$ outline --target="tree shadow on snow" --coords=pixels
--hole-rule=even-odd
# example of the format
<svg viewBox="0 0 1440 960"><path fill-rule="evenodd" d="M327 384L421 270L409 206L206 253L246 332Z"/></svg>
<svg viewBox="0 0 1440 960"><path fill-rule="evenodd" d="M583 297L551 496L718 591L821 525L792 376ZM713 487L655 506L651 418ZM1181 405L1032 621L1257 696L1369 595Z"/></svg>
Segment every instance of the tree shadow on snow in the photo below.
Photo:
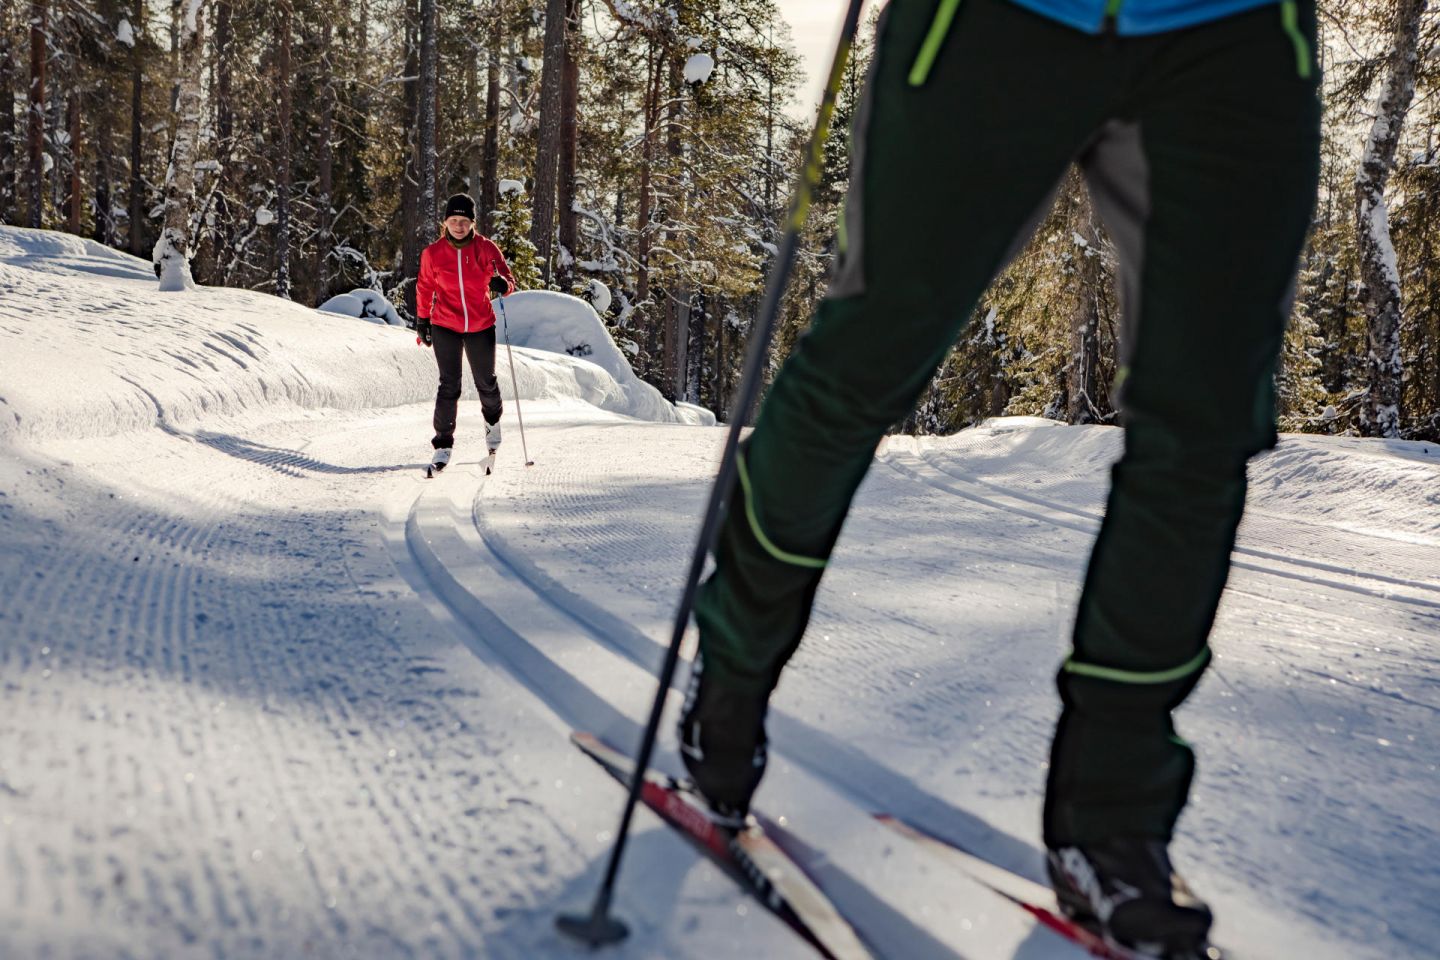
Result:
<svg viewBox="0 0 1440 960"><path fill-rule="evenodd" d="M336 475L377 474L416 470L422 465L418 462L351 467L326 463L293 450L268 446L241 437L209 431L197 431L192 435L180 434L235 458L258 464L292 477L302 477L309 473L316 473Z"/></svg>

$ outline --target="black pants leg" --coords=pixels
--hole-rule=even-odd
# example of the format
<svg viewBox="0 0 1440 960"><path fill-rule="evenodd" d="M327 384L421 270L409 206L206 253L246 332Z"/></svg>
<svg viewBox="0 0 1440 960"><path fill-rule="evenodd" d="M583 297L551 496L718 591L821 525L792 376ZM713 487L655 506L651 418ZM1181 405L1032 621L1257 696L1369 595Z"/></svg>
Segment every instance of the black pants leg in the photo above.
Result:
<svg viewBox="0 0 1440 960"><path fill-rule="evenodd" d="M496 337L494 328L464 335L436 325L432 330L434 351L439 371L439 379L433 423L435 434L431 444L435 448L453 448L458 406L463 387L462 356L467 357L481 402L484 419L488 423L498 423L504 410L495 370Z"/></svg>
<svg viewBox="0 0 1440 960"><path fill-rule="evenodd" d="M431 444L436 449L453 447L458 403L462 390L462 367L463 335L435 325L432 331L434 353L439 371L439 380L433 422L435 434Z"/></svg>
<svg viewBox="0 0 1440 960"><path fill-rule="evenodd" d="M497 343L495 327L478 332L464 335L465 350L482 407L485 423L496 424L502 416L503 404L495 369Z"/></svg>

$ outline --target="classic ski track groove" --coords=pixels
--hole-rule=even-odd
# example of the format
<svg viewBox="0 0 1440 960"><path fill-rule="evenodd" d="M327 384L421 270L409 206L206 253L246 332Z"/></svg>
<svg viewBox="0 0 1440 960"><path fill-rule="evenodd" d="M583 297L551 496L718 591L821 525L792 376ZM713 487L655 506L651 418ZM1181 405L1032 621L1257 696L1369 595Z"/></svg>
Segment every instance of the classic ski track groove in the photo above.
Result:
<svg viewBox="0 0 1440 960"><path fill-rule="evenodd" d="M7 758L1 790L23 798L106 795L109 805L143 810L136 823L39 843L0 830L0 858L8 882L0 908L63 910L70 936L53 936L43 928L0 931L0 954L26 956L37 943L67 943L87 956L280 955L290 950L407 958L485 956L513 960L534 956L528 935L487 945L485 931L498 927L494 911L534 902L531 878L577 871L584 862L543 816L513 808L535 825L519 836L482 818L446 817L461 778L479 800L524 792L502 769L483 775L439 757L472 749L471 717L455 712L419 659L376 621L372 607L345 613L345 591L373 592L377 570L361 523L330 524L324 504L376 471L361 465L331 470L299 450L236 448L176 434L174 439L218 450L185 488L183 510L171 513L119 498L77 508L95 523L60 527L51 554L94 559L51 564L14 584L22 636L50 621L69 625L49 649L34 641L0 645L7 708L31 712L27 729L56 729L30 751ZM385 889L421 891L425 915L387 908L374 894ZM119 911L124 941L86 935L87 916ZM87 751L55 750L76 711L85 713ZM299 584L266 593L244 584L260 566ZM340 596L318 616L309 602L280 602L298 589ZM245 476L254 495L239 501L205 478ZM106 729L144 730L151 748L135 754ZM304 504L300 510L269 515L256 506L267 499ZM257 767L266 786L236 794L240 778ZM333 781L362 785L359 797L334 794ZM42 672L65 670L66 687L47 687ZM289 904L318 902L319 911L294 914ZM106 673L124 681L102 685Z"/></svg>
<svg viewBox="0 0 1440 960"><path fill-rule="evenodd" d="M1258 548L1247 544L1261 539L1279 549L1286 546L1282 525L1293 522L1297 526L1316 527L1303 521L1291 521L1254 511L1259 519L1243 523L1235 553L1271 562L1233 561L1233 567L1362 594L1385 601L1404 603L1440 611L1440 583L1394 577ZM880 461L896 472L953 494L1005 511L1062 526L1092 536L1097 531L1103 515L1030 494L1018 492L944 466L933 457L889 454ZM1417 565L1440 569L1440 548L1385 539L1386 550L1409 558ZM1328 574L1346 576L1363 582L1349 583L1313 574L1288 571L1281 564ZM1325 528L1326 533L1338 540L1381 539ZM1396 591L1400 587L1424 593L1416 597ZM981 494L961 489L968 486L985 491ZM1035 506L1053 513L1049 515L1035 511ZM934 473L925 474L920 465ZM1005 500L1021 502L1008 505Z"/></svg>
<svg viewBox="0 0 1440 960"><path fill-rule="evenodd" d="M788 746L772 746L772 753L801 765L842 793L850 796L858 809L903 811L915 821L943 831L942 822L953 831L958 823L970 823L972 830L992 833L985 845L991 856L1009 869L1037 883L1043 875L1042 852L975 820L962 810L910 783L890 768L779 707L772 707L768 722L774 741ZM514 547L487 522L478 493L472 506L472 518L479 537L492 556L538 597L650 675L658 672L665 648L657 641L587 598L567 589ZM684 656L672 684L672 691L683 691L690 660Z"/></svg>
<svg viewBox="0 0 1440 960"><path fill-rule="evenodd" d="M284 438L316 429L266 430L268 447L185 438L223 455L182 492L190 511L181 515L116 501L79 507L79 516L100 521L83 537L61 524L52 550L101 561L44 564L44 577L26 576L7 586L30 618L75 625L47 655L38 642L0 647L0 672L10 705L44 716L74 716L146 730L154 748L142 754L110 749L112 737L86 729L94 748L72 756L42 748L11 759L0 781L0 799L103 788L110 802L163 810L163 822L216 840L186 861L181 841L154 832L156 822L108 822L109 836L78 834L66 844L26 845L0 834L0 860L14 891L0 894L0 906L63 909L71 929L102 909L132 916L126 941L96 940L86 947L114 957L257 953L304 945L321 950L362 943L396 958L471 955L495 923L471 905L527 902L526 867L486 860L498 844L484 817L444 819L455 784L502 799L510 785L503 770L476 786L469 764L455 761L478 740L473 731L450 729L474 718L456 711L451 692L421 681L435 669L393 630L357 619L330 632L365 639L340 647L319 631L273 649L247 642L247 636L281 637L302 627L297 607L258 601L252 590L215 590L213 581L252 576L259 556L283 590L287 576L318 592L375 592L374 537L356 526L296 525L296 518L356 491L345 483L391 469L333 465L304 451L323 442L341 461L347 434L386 427L373 422L322 434L289 451ZM542 861L541 873L575 875L584 863L548 820L531 826L531 837L506 855ZM440 903L422 918L376 904L374 891L411 883ZM277 786L250 807L236 807L236 783L257 753ZM286 877L275 885L257 884L250 852L269 821L281 832L263 838L264 863L284 861ZM279 910L289 898L318 891L338 901L331 911L285 920ZM307 713L332 732L334 742L295 771L292 746L314 736ZM254 487L244 500L215 492L203 479L239 470ZM518 958L536 955L513 933L485 955ZM326 794L326 783L358 781L371 788L364 798ZM306 502L300 513L259 514L257 502ZM45 685L40 673L49 669L67 671L68 695ZM602 564L608 540L595 528L585 536ZM86 678L103 672L125 677L125 685L102 686ZM25 954L6 938L27 934L0 930L0 953ZM218 640L199 616L236 626ZM175 773L193 766L202 773L195 783L176 784ZM325 484L305 499L292 484L301 479ZM375 745L397 745L399 758L376 758ZM370 832L384 842L356 849L353 840ZM597 498L573 498L583 516ZM645 533L667 539L664 523ZM61 933L41 927L40 943ZM285 540L305 541L299 554Z"/></svg>
<svg viewBox="0 0 1440 960"><path fill-rule="evenodd" d="M406 521L405 539L424 579L439 598L476 631L475 641L499 655L511 672L575 729L608 731L599 735L608 742L625 742L638 736L640 715L632 706L629 724L615 723L613 697L604 697L576 675L577 659L561 664L556 655L506 623L509 612L523 607L528 624L544 617L533 604L506 597L503 612L475 592L484 571L470 575L467 569L476 563L521 587L573 633L576 626L592 636L609 656L621 657L652 684L656 667L641 654L643 643L657 659L662 652L632 628L616 638L609 633L617 619L552 582L531 565L511 563L504 546L498 549L481 521L479 503L489 478L479 478L469 517L463 517L449 493L428 485L413 502ZM850 805L858 821L869 824L873 800L815 755L843 756L845 764L865 764L876 770L884 767L776 710L771 714L773 729L784 728L791 745L802 739L830 741L823 747L808 750L804 759L789 751L774 754L773 767L778 770L785 758L799 763ZM916 944L904 954L884 952L884 944L870 944L882 957L956 956L940 943ZM1048 930L1042 936L1048 956L1083 957L1089 954ZM928 820L937 816L938 799L922 793L917 799L895 805ZM1012 861L1024 861L1026 851L1038 860L1039 852L1010 837L996 841ZM672 751L661 747L652 766L677 774ZM1016 911L1011 919L1031 928L1033 921L1009 904L1001 912ZM670 691L669 717L677 703L679 681ZM968 885L976 882L954 867L945 867ZM946 807L943 814L963 821L965 812ZM864 883L846 879L841 885L864 892ZM446 554L458 560L467 570L451 570ZM987 898L1000 896L982 885L973 888ZM821 865L827 863L823 852L811 851ZM555 628L542 625L537 632L548 634ZM470 551L463 559L456 548ZM836 901L845 913L844 898ZM772 780L784 775L773 771ZM470 530L461 526L468 518Z"/></svg>
<svg viewBox="0 0 1440 960"><path fill-rule="evenodd" d="M1295 626L1260 642L1267 648L1289 647L1297 651L1309 651L1314 645L1303 639L1318 618L1337 623L1348 622L1353 639L1333 641L1363 652L1368 669L1379 674L1383 668L1402 673L1414 668L1404 658L1386 651L1386 642L1396 631L1392 622L1377 628L1374 618L1353 610L1357 604L1400 604L1395 610L1409 622L1405 630L1418 638L1440 627L1440 605L1440 601L1407 597L1314 576L1294 573L1259 563L1236 561L1234 566L1257 573L1275 575L1283 582L1294 582L1358 594L1365 599L1351 602L1344 613L1331 603L1320 609L1287 596L1273 596L1232 578L1226 588L1229 593L1246 598L1250 602L1279 608L1280 613L1272 615L1280 627L1287 616L1293 616ZM1051 517L1027 507L1006 505L1002 499L1009 495L993 489L979 494L962 489L963 483L923 458L909 458L923 465L901 464L897 455L890 455L883 461L896 474L907 479L980 504L991 509L1010 512L1091 537L1095 531L1066 518ZM1345 683L1366 693L1440 713L1440 690L1433 703L1398 690L1361 683L1332 673L1299 666L1295 668L1332 682ZM1015 496L1068 513L1084 513L1031 495ZM944 477L928 476L922 467L929 466ZM1254 656L1227 651L1227 656Z"/></svg>
<svg viewBox="0 0 1440 960"><path fill-rule="evenodd" d="M993 815L1014 800L1038 808L1040 782L1030 758L1044 756L1052 716L1049 674L1068 644L1068 622L1092 537L1050 522L1003 521L1016 514L999 506L957 511L946 502L956 494L888 469L871 471L841 538L837 562L820 589L808 643L802 645L776 701L833 730L863 729L872 721L891 733L866 743L880 757L895 743L915 784L935 782L921 771L936 767L952 803ZM1185 722L1205 752L1207 774L1188 813L1185 844L1214 877L1202 883L1229 888L1228 901L1266 902L1263 886L1241 898L1236 886L1260 884L1276 864L1245 847L1200 850L1196 839L1227 828L1227 811L1310 810L1313 824L1292 828L1316 847L1305 863L1314 876L1351 875L1334 854L1365 861L1365 844L1324 842L1355 812L1395 789L1414 795L1402 782L1383 787L1357 780L1352 803L1319 799L1330 776L1307 759L1317 754L1303 746L1307 722L1334 736L1326 678L1375 693L1355 717L1350 751L1362 752L1380 736L1398 740L1396 763L1413 764L1422 727L1440 701L1440 685L1427 680L1424 649L1436 621L1423 606L1390 603L1350 591L1322 591L1312 604L1310 580L1247 575L1234 579L1220 619L1216 663L1196 700L1205 712ZM613 612L656 643L664 638L719 439L708 457L697 457L695 445L665 440L666 426L616 424L561 426L545 449L544 466L517 482L507 473L484 501L483 522L509 549ZM1272 741L1283 745L1289 776L1255 788L1272 806L1252 801L1218 754L1252 755ZM901 548L907 575L935 578L934 600L915 610L888 602L889 560ZM1406 811L1405 799L1373 829L1420 838L1424 829ZM1345 898L1298 890L1274 894L1277 908L1305 912L1309 902L1342 903ZM946 749L913 749L910 727L944 738ZM1264 633L1243 644L1227 643L1227 634L1265 623ZM1017 622L1012 609L1017 600L1033 606L1035 615ZM1405 861L1403 871L1419 883L1424 861ZM1003 645L983 642L992 625L1003 631ZM1277 708L1295 719L1272 731ZM671 515L655 534L656 508ZM978 683L965 664L984 662ZM997 793L982 787L991 780L1011 786ZM1044 615L1044 593L1053 593L1051 614ZM1418 893L1403 909L1423 909ZM1219 896L1226 920L1236 909ZM660 496L647 495L652 484L665 486ZM1004 733L1005 749L988 746ZM1418 767L1418 783L1434 777ZM1325 674L1303 674L1302 664ZM665 458L659 470L646 461Z"/></svg>

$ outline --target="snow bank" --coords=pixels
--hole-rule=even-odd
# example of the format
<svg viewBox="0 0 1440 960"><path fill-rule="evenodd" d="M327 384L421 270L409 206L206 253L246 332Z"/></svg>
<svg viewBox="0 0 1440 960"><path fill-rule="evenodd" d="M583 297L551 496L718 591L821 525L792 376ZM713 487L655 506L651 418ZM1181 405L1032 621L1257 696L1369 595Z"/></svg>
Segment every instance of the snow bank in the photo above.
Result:
<svg viewBox="0 0 1440 960"><path fill-rule="evenodd" d="M1285 434L1276 448L1250 460L1248 505L1275 516L1416 544L1440 544L1440 443ZM1111 426L1071 426L1037 417L998 417L948 437L887 437L885 450L956 453L967 474L1017 490L1043 487L1053 494L1059 492L1075 503L1103 503L1110 465L1123 453L1123 431Z"/></svg>
<svg viewBox="0 0 1440 960"><path fill-rule="evenodd" d="M65 233L0 227L0 443L103 436L160 426L172 429L208 416L241 414L265 407L361 409L423 402L433 398L437 379L433 357L404 326L362 322L252 291L202 287L182 293L161 293L150 262ZM589 328L557 305L536 311L519 303L511 311L511 329L514 351L521 399L578 398L619 414L668 422L700 422L703 418L677 409L635 378L627 364L608 362L619 354L588 304L566 297L589 316ZM608 360L604 366L567 354L559 328L571 332L570 344L586 343ZM507 362L499 367L505 398L514 395Z"/></svg>
<svg viewBox="0 0 1440 960"><path fill-rule="evenodd" d="M618 393L607 392L603 403L583 397L598 406L642 419L665 422L686 422L708 425L716 423L713 414L694 406L675 407L653 387L638 378L592 307L582 299L556 292L542 291L522 291L505 298L503 306L508 323L508 334L511 345L567 356L581 361L573 366L577 383L607 389L612 380ZM604 377L579 372L590 366L599 367Z"/></svg>

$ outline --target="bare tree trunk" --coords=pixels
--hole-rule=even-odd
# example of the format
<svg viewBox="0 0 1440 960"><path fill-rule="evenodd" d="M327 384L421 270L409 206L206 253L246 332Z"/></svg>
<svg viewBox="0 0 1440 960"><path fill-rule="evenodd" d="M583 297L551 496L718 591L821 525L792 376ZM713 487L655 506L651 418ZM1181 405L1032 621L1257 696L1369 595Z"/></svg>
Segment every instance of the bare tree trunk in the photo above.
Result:
<svg viewBox="0 0 1440 960"><path fill-rule="evenodd" d="M1403 365L1401 350L1402 309L1400 276L1391 239L1384 191L1393 167L1399 140L1415 91L1420 21L1428 0L1399 0L1389 62L1362 160L1356 178L1356 227L1369 346L1368 360L1368 395L1360 416L1363 435L1392 438L1400 436Z"/></svg>
<svg viewBox="0 0 1440 960"><path fill-rule="evenodd" d="M31 4L29 109L28 117L29 175L29 227L38 228L42 225L43 211L43 173L45 78L47 54L48 4L42 0L32 0Z"/></svg>
<svg viewBox="0 0 1440 960"><path fill-rule="evenodd" d="M69 133L68 153L70 158L69 187L66 203L67 231L73 235L79 235L81 231L81 218L83 207L82 191L83 183L81 165L82 139L82 95L77 91L72 93L67 102L67 125Z"/></svg>
<svg viewBox="0 0 1440 960"><path fill-rule="evenodd" d="M475 118L482 117L478 63L479 44L471 48L471 56L466 57L464 70L465 88L465 116L470 122L465 125L467 130L471 130ZM483 127L482 137L478 139L472 134L468 135L464 158L466 191L478 201L483 173ZM480 36L478 11L473 8L467 20L467 30L473 36ZM477 225L480 221L480 215L477 209ZM483 228L477 227L481 233L485 232Z"/></svg>
<svg viewBox="0 0 1440 960"><path fill-rule="evenodd" d="M577 228L577 216L573 209L576 193L576 173L578 130L579 74L579 56L582 39L579 17L579 0L569 0L567 7L564 72L561 109L559 159L558 241L566 253L565 263L560 269L558 286L562 292L571 292L574 283Z"/></svg>
<svg viewBox="0 0 1440 960"><path fill-rule="evenodd" d="M652 168L654 161L655 128L658 122L662 58L657 50L652 50L648 65L650 70L643 110L644 126L642 149L642 159L637 217L637 302L644 303L649 297L649 266Z"/></svg>
<svg viewBox="0 0 1440 960"><path fill-rule="evenodd" d="M277 158L276 261L276 295L289 300L291 294L290 257L290 198L292 175L291 161L292 91L291 87L292 11L290 0L282 0L280 5L278 29L280 33L278 64L279 110L276 136Z"/></svg>
<svg viewBox="0 0 1440 960"><path fill-rule="evenodd" d="M134 0L132 11L132 27L133 35L131 71L131 133L129 207L129 252L139 257L143 252L145 212L145 193L142 175L143 149L142 104L143 80L142 38L144 23L144 0Z"/></svg>
<svg viewBox="0 0 1440 960"><path fill-rule="evenodd" d="M16 203L17 199L16 156L15 146L17 130L14 108L18 72L16 68L12 38L14 6L8 2L0 13L0 222L13 223L17 221Z"/></svg>
<svg viewBox="0 0 1440 960"><path fill-rule="evenodd" d="M493 213L498 205L498 177L500 77L499 64L501 45L501 29L499 23L501 17L497 14L496 23L492 24L487 62L487 67L483 170L479 194L480 208L479 214L480 232L488 236L493 230Z"/></svg>
<svg viewBox="0 0 1440 960"><path fill-rule="evenodd" d="M419 70L418 14L413 0L406 0L405 7L405 119L405 132L407 143L401 206L402 230L401 265L402 275L405 279L405 300L409 313L414 317L416 309L414 280L418 275L420 251L424 248L419 236L418 191L419 187L418 158ZM427 220L433 213L426 214Z"/></svg>
<svg viewBox="0 0 1440 960"><path fill-rule="evenodd" d="M418 99L418 161L417 172L419 188L417 198L419 217L416 229L423 235L417 238L422 248L433 239L433 225L439 205L436 196L437 145L436 140L437 117L436 110L438 53L437 30L437 0L420 0L419 9L420 65Z"/></svg>
<svg viewBox="0 0 1440 960"><path fill-rule="evenodd" d="M555 203L559 153L561 138L561 119L565 66L565 45L568 0L547 0L541 84L538 142L533 176L532 215L530 238L537 251L543 285L548 286L552 275L552 249L555 226Z"/></svg>
<svg viewBox="0 0 1440 960"><path fill-rule="evenodd" d="M725 350L728 319L723 313L715 317L714 358L712 389L713 408L723 420L728 406ZM717 302L717 308L724 310L723 306Z"/></svg>
<svg viewBox="0 0 1440 960"><path fill-rule="evenodd" d="M704 383L703 368L705 360L708 317L705 310L707 300L702 293L695 297L696 302L687 310L688 318L687 356L694 359L687 364L687 376L684 382L683 398L687 401L696 404L700 404Z"/></svg>
<svg viewBox="0 0 1440 960"><path fill-rule="evenodd" d="M329 267L333 244L333 150L332 143L336 97L334 88L335 80L331 57L332 45L332 24L327 18L322 25L320 64L321 68L322 104L320 121L318 169L319 181L319 230L316 247L313 273L317 287L315 303L321 302L329 296Z"/></svg>
<svg viewBox="0 0 1440 960"><path fill-rule="evenodd" d="M95 189L94 193L95 215L93 238L97 242L107 246L114 246L118 240L113 208L111 153L113 141L113 113L106 108L98 111L96 139Z"/></svg>
<svg viewBox="0 0 1440 960"><path fill-rule="evenodd" d="M170 106L172 112L178 110L181 82L181 22L184 0L170 0L170 75L172 79Z"/></svg>
<svg viewBox="0 0 1440 960"><path fill-rule="evenodd" d="M369 5L369 0L360 0L358 14L358 21L356 25L357 39L357 46L360 62L366 62L369 50L369 28L370 24Z"/></svg>
<svg viewBox="0 0 1440 960"><path fill-rule="evenodd" d="M216 229L214 238L216 265L233 257L234 237L233 215L229 207L229 190L233 182L232 161L235 149L233 91L234 52L232 23L233 7L231 0L216 0L216 18L214 44L215 66L215 81L214 94L217 143L216 148L221 168L215 193Z"/></svg>
<svg viewBox="0 0 1440 960"><path fill-rule="evenodd" d="M671 399L683 398L688 380L688 327L690 291L684 282L666 283L663 337L664 350L662 367L666 383L661 392ZM681 146L679 130L683 108L681 93L681 65L678 59L671 59L669 72L666 141L667 166L673 179L666 208L661 211L661 220L672 225L679 214L669 206L680 202L680 165ZM667 227L666 246L680 241Z"/></svg>
<svg viewBox="0 0 1440 960"><path fill-rule="evenodd" d="M1066 371L1066 422L1073 424L1096 423L1102 419L1096 399L1100 365L1100 333L1099 288L1101 281L1100 241L1088 199L1081 199L1077 233L1087 242L1076 257L1077 269L1075 281L1079 288L1071 324L1071 359Z"/></svg>
<svg viewBox="0 0 1440 960"><path fill-rule="evenodd" d="M231 0L216 0L216 21L214 45L216 59L215 68L215 101L218 148L222 157L228 157L231 149L234 131L233 92L233 33L232 29L233 7Z"/></svg>
<svg viewBox="0 0 1440 960"><path fill-rule="evenodd" d="M185 20L181 25L180 50L182 69L179 78L178 115L164 190L164 226L151 256L159 278L161 291L181 291L193 286L188 262L194 248L190 233L194 199L194 175L201 117L201 85L205 45L204 34L206 9L203 0L195 0L186 10Z"/></svg>
<svg viewBox="0 0 1440 960"><path fill-rule="evenodd" d="M765 61L765 70L767 87L766 102L766 142L764 162L765 166L764 194L765 212L768 217L775 208L775 169L774 136L777 113L775 97L773 45L773 39L770 43L770 54Z"/></svg>

